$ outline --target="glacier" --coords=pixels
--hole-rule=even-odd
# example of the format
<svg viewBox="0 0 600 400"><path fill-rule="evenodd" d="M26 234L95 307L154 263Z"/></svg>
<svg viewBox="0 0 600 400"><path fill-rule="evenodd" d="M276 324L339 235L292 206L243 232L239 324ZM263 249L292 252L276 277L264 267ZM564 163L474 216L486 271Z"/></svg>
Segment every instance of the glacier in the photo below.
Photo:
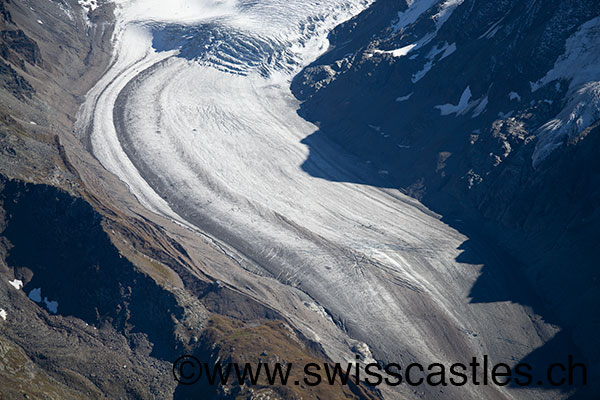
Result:
<svg viewBox="0 0 600 400"><path fill-rule="evenodd" d="M155 0L117 1L113 60L108 71L89 93L78 115L77 132L104 167L119 177L146 208L227 245L244 259L244 269L270 282L285 284L308 297L316 318L309 323L283 300L277 307L305 336L320 343L333 360L354 359L352 348L357 342L367 344L375 359L390 362L452 362L484 353L496 360L519 360L551 338L558 331L524 307L507 301L473 303L469 293L480 274L481 263L459 261L467 237L440 221L440 217L400 191L312 177L302 170L310 150L301 141L319 128L297 115L299 105L288 87L295 74L328 49L327 32L366 8L371 0L298 1L294 0L178 0L167 2ZM323 177L360 174L352 158L340 152L334 145L324 142L310 160ZM471 387L455 392L463 398L511 398L511 387ZM420 14L440 2L415 0L401 24L412 21L412 12ZM442 114L464 111L469 105L468 87L458 105L440 106ZM440 25L461 1L445 1L436 17ZM473 251L489 262L501 262L482 244ZM393 388L409 398L416 397L410 387ZM534 392L520 391L521 398L542 398ZM500 282L489 290L501 294L504 289ZM220 280L236 282L225 270ZM561 397L545 393L543 398Z"/></svg>

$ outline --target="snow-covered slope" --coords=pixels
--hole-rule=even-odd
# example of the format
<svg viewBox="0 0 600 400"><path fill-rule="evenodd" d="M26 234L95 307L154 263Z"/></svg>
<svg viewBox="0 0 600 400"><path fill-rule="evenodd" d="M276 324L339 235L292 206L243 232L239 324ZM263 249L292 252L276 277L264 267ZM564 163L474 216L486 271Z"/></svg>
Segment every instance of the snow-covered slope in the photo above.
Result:
<svg viewBox="0 0 600 400"><path fill-rule="evenodd" d="M566 141L572 140L583 132L600 119L600 17L596 17L582 25L577 32L567 39L565 52L556 62L554 67L541 79L531 85L534 91L545 85L562 80L568 82L567 101L565 108L553 119L547 123L540 129L539 138L533 157L534 166L538 165L551 153Z"/></svg>
<svg viewBox="0 0 600 400"><path fill-rule="evenodd" d="M246 269L271 281L289 285L309 298L305 306L315 311L315 320L309 323L284 301L272 305L293 322L306 336L322 344L332 360L353 360L357 341L366 343L376 359L388 362L452 362L487 353L495 361L518 360L548 340L556 331L522 306L508 302L471 303L470 292L479 275L480 264L502 262L483 244L464 247L465 237L442 222L421 204L398 191L316 178L302 169L309 155L313 168L323 176L347 176L347 182L364 173L352 158L327 141L311 153L303 140L318 129L297 114L298 104L288 88L295 73L326 50L326 32L364 9L370 1L346 0L322 1L162 1L117 2L114 64L91 92L79 114L79 133L88 136L94 154L106 168L123 180L146 207L214 237L236 253ZM510 398L510 388L472 386L444 391L424 386L428 398ZM443 2L436 20L440 26L459 1ZM498 279L487 289L501 297L505 289L503 279ZM552 398L553 394L520 391L521 398ZM446 111L460 113L471 96L465 96L454 109ZM409 398L420 396L408 387L396 389ZM470 262L460 262L463 251L469 253ZM236 281L223 270L223 280ZM373 175L384 176L386 171L375 171Z"/></svg>

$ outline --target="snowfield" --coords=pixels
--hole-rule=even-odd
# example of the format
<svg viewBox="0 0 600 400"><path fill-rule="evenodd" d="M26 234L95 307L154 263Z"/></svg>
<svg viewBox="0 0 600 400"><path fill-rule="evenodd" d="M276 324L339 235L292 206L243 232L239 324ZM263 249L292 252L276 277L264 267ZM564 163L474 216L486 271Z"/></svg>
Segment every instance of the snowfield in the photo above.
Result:
<svg viewBox="0 0 600 400"><path fill-rule="evenodd" d="M479 277L481 265L458 262L466 237L443 223L423 205L397 191L312 177L301 169L310 154L302 140L318 128L297 115L298 104L288 88L294 74L327 49L326 32L364 9L371 1L347 0L316 1L280 0L169 1L118 1L113 66L90 92L78 118L78 131L89 139L94 154L106 168L118 176L145 207L207 234L235 249L246 261L247 272L289 285L313 300L305 304L315 315L315 323L307 324L297 311L281 302L278 309L310 338L321 343L333 360L354 359L351 349L356 342L365 343L378 361L407 363L413 360L451 363L486 353L497 362L517 362L557 333L526 308L507 302L472 303L469 291ZM324 175L347 175L350 182L357 169L350 158L324 142L316 154L311 154L312 166ZM498 399L511 398L511 388L474 386L460 389L432 389L431 398ZM440 112L461 113L469 106L470 92L456 105L441 106ZM470 250L487 262L501 262L481 244ZM560 395L519 390L519 398L554 398ZM505 289L500 282L488 290L499 299ZM416 396L410 387L397 388L409 399ZM449 1L448 8L461 2Z"/></svg>

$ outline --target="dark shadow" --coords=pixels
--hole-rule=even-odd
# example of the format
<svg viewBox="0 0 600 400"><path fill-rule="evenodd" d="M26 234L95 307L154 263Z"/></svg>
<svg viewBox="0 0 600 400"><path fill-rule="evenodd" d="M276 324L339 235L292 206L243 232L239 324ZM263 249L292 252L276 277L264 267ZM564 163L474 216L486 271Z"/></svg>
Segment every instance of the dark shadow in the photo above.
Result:
<svg viewBox="0 0 600 400"><path fill-rule="evenodd" d="M597 333L600 323L597 311L600 306L600 284L595 251L600 224L600 193L596 166L600 167L596 152L599 147L600 127L590 133L586 150L571 148L548 159L543 179L539 172L529 178L520 177L523 186L505 206L502 220L483 216L478 204L457 201L457 194L447 191L450 176L442 177L435 173L435 160L419 161L420 155L432 153L420 147L407 151L403 160L404 149L392 149L381 139L377 127L365 130L360 123L352 130L343 120L338 126L321 124L320 129L301 141L309 148L309 154L301 169L311 176L334 182L348 182L384 188L395 188L417 197L431 210L442 215L442 221L469 238L460 247L461 253L457 258L458 262L471 265L481 265L481 273L471 289L470 298L472 303L512 302L531 309L531 315L559 328L561 332L518 362L530 364L535 372L531 388L539 387L545 390L558 390L574 399L597 399L600 372L597 366L600 344ZM549 384L545 372L550 365L567 360L569 355L587 366L587 386L575 381L574 386L564 385L557 388ZM424 180L426 188L422 191L410 186L419 174L427 175L438 178ZM498 185L511 177L498 174L487 179L497 179ZM299 113L306 120L306 109L301 109ZM490 192L488 202L497 201ZM456 165L447 168L449 176ZM513 382L511 386L517 389L521 387Z"/></svg>
<svg viewBox="0 0 600 400"><path fill-rule="evenodd" d="M572 332L564 330L555 335L551 340L529 354L518 362L531 367L531 388L539 387L548 390L559 390L564 393L568 393L572 394L585 388L582 377L584 372L589 379L589 365L585 365L585 358L573 343L571 337ZM574 365L584 363L586 369L583 373L580 367ZM521 386L512 380L510 387L518 388ZM525 383L529 382L529 378L524 377L521 383ZM571 380L569 380L569 369L571 369ZM552 373L548 376L549 368Z"/></svg>
<svg viewBox="0 0 600 400"><path fill-rule="evenodd" d="M370 185L390 188L395 186L390 178L389 171L385 170L378 170L376 165L372 161L359 158L347 152L340 146L333 143L318 131L303 139L301 143L305 145L309 148L309 155L302 165L302 170L311 176L331 181L338 182L366 183Z"/></svg>
<svg viewBox="0 0 600 400"><path fill-rule="evenodd" d="M33 289L41 289L41 298L58 302L57 314L64 316L72 316L97 326L109 325L125 334L144 333L154 345L152 356L166 360L173 360L177 343L172 326L172 315L182 317L182 311L171 294L161 288L148 276L139 272L115 247L102 227L102 217L85 201L53 187L44 185L25 184L9 180L0 182L0 201L6 211L5 228L2 234L12 245L7 258L7 265L28 273L24 290L29 295ZM37 304L44 309L46 304L42 301Z"/></svg>
<svg viewBox="0 0 600 400"><path fill-rule="evenodd" d="M536 293L525 274L525 268L515 259L497 247L491 239L484 233L475 228L468 229L462 223L459 230L463 233L469 232L469 237L478 238L465 241L460 247L462 253L457 257L457 261L471 265L483 264L480 275L470 291L471 303L513 302L531 308L531 319L540 318L546 323L560 327L562 322L540 298ZM568 328L562 328L559 332L547 342L520 360L512 360L519 363L527 364L531 373L531 380L523 379L528 385L520 385L513 379L509 386L517 389L522 388L541 388L547 390L558 390L565 393L573 393L578 390L586 388L579 379L574 380L572 384L564 384L557 387L552 385L548 380L547 371L549 367L556 363L567 365L571 354L577 362L586 364L587 370L588 385L592 369L592 365L589 359L573 341L573 332ZM558 374L555 378L558 382L560 378Z"/></svg>

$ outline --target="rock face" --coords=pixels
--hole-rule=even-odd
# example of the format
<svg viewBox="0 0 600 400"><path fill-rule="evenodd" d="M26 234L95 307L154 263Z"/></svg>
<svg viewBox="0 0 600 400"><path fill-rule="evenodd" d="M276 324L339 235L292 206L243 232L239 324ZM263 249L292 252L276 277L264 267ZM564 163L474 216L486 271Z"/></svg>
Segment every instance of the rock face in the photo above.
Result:
<svg viewBox="0 0 600 400"><path fill-rule="evenodd" d="M598 85L600 80L600 4L595 1L429 1L401 2L380 0L360 15L337 28L330 36L331 50L297 76L292 85L295 95L303 101L300 114L319 125L320 130L304 141L317 150L322 140L331 140L378 170L388 171L387 182L364 181L360 183L399 187L445 217L445 221L469 236L484 233L512 254L548 308L541 315L559 325L588 358L588 365L598 365L597 319L584 310L597 308L600 303L597 263L594 255L600 221L598 163L600 114ZM484 268L483 275L503 272ZM596 378L600 370L592 366Z"/></svg>

